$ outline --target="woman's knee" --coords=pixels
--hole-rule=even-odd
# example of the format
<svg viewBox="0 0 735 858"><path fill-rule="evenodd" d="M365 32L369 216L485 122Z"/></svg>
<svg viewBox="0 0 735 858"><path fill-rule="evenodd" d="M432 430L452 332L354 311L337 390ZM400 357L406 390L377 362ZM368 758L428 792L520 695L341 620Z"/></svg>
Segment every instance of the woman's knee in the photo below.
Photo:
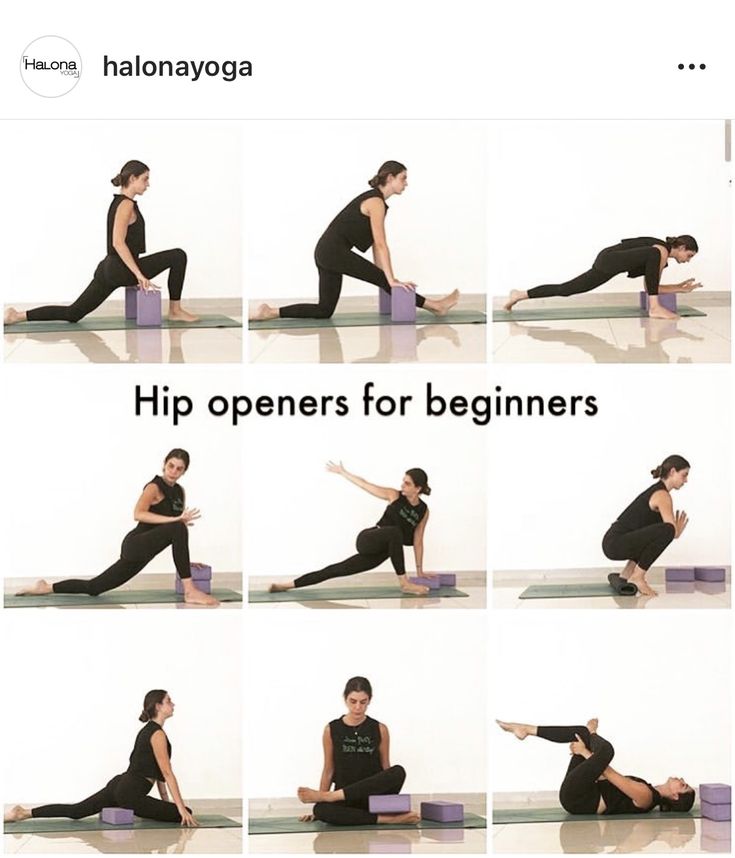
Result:
<svg viewBox="0 0 735 858"><path fill-rule="evenodd" d="M312 812L316 820L327 822L328 820L328 811L329 803L325 802L317 802L313 807Z"/></svg>
<svg viewBox="0 0 735 858"><path fill-rule="evenodd" d="M321 303L316 306L314 313L314 318L323 319L328 319L332 317L336 308L336 303L330 303L328 304Z"/></svg>
<svg viewBox="0 0 735 858"><path fill-rule="evenodd" d="M182 248L176 248L170 251L174 258L177 263L182 264L186 264L187 260L187 254Z"/></svg>
<svg viewBox="0 0 735 858"><path fill-rule="evenodd" d="M402 765L393 765L387 770L392 776L397 785L397 788L400 790L405 781L406 777L406 771Z"/></svg>

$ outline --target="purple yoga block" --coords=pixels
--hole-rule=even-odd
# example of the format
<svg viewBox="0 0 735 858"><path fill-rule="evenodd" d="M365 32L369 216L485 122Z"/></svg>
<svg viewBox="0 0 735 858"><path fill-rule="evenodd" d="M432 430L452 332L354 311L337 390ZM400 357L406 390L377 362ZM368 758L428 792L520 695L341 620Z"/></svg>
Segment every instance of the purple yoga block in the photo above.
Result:
<svg viewBox="0 0 735 858"><path fill-rule="evenodd" d="M421 818L438 822L461 822L464 818L464 808L461 803L437 800L436 801L421 802Z"/></svg>
<svg viewBox="0 0 735 858"><path fill-rule="evenodd" d="M415 322L416 318L416 302L415 291L412 289L405 289L401 287L392 288L391 303L391 319L395 322Z"/></svg>
<svg viewBox="0 0 735 858"><path fill-rule="evenodd" d="M660 305L672 312L677 312L677 293L666 293L658 295ZM644 291L639 293L639 301L641 309L648 312L649 306L649 295Z"/></svg>
<svg viewBox="0 0 735 858"><path fill-rule="evenodd" d="M193 579L197 589L208 594L211 594L211 580L199 580ZM175 584L176 594L183 595L184 591L183 584L180 578L176 575Z"/></svg>
<svg viewBox="0 0 735 858"><path fill-rule="evenodd" d="M665 567L665 580L668 582L690 582L695 580L695 571L694 567Z"/></svg>
<svg viewBox="0 0 735 858"><path fill-rule="evenodd" d="M431 590L438 590L441 585L439 579L432 579L419 576L417 577L410 577L409 579L410 583L422 586L427 586Z"/></svg>
<svg viewBox="0 0 735 858"><path fill-rule="evenodd" d="M448 586L449 587L456 587L456 573L438 573L439 582L442 587Z"/></svg>
<svg viewBox="0 0 735 858"><path fill-rule="evenodd" d="M713 804L706 801L700 800L700 807L701 815L706 818L717 821L727 821L731 820L731 804Z"/></svg>
<svg viewBox="0 0 735 858"><path fill-rule="evenodd" d="M114 825L132 824L134 820L134 814L132 810L124 808L114 807L105 807L100 813L100 821Z"/></svg>
<svg viewBox="0 0 735 858"><path fill-rule="evenodd" d="M726 571L724 567L710 567L694 567L695 578L697 581L714 582L724 582L726 578Z"/></svg>
<svg viewBox="0 0 735 858"><path fill-rule="evenodd" d="M197 566L192 564L190 567L191 575L192 580L197 581L211 580L212 576L212 569L210 565L201 564Z"/></svg>
<svg viewBox="0 0 735 858"><path fill-rule="evenodd" d="M407 794L397 794L393 795L381 795L369 796L369 812L382 814L401 813L409 812L411 809L411 796Z"/></svg>
<svg viewBox="0 0 735 858"><path fill-rule="evenodd" d="M379 315L391 315L391 294L381 289L379 291Z"/></svg>
<svg viewBox="0 0 735 858"><path fill-rule="evenodd" d="M161 295L159 291L155 290L145 291L147 290L137 289L137 325L150 327L161 326L162 322Z"/></svg>
<svg viewBox="0 0 735 858"><path fill-rule="evenodd" d="M137 313L137 297L138 287L125 287L125 320L132 320L136 319Z"/></svg>
<svg viewBox="0 0 735 858"><path fill-rule="evenodd" d="M723 783L709 783L705 784L701 784L699 788L700 800L713 804L731 804L731 786Z"/></svg>

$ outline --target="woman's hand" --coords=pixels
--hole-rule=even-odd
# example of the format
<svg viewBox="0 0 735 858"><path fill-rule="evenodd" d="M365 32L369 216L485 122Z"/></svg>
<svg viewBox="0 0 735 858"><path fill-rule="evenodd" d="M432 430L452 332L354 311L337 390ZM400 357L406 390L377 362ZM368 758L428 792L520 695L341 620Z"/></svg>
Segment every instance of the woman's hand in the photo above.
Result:
<svg viewBox="0 0 735 858"><path fill-rule="evenodd" d="M145 291L160 291L160 287L155 284L143 275L141 274L137 276L138 286L141 289Z"/></svg>
<svg viewBox="0 0 735 858"><path fill-rule="evenodd" d="M688 515L683 511L677 511L675 514L675 519L674 523L675 529L675 538L679 538L685 529L688 523Z"/></svg>
<svg viewBox="0 0 735 858"><path fill-rule="evenodd" d="M179 811L181 816L181 827L198 827L199 824L194 817L185 807L184 809Z"/></svg>
<svg viewBox="0 0 735 858"><path fill-rule="evenodd" d="M402 288L408 291L415 291L416 287L416 284L410 281L400 281L393 279L395 280L389 280L389 284L391 288Z"/></svg>
<svg viewBox="0 0 735 858"><path fill-rule="evenodd" d="M685 281L679 284L678 288L682 292L690 292L698 288L702 288L702 284L698 282L693 278L690 278Z"/></svg>
<svg viewBox="0 0 735 858"><path fill-rule="evenodd" d="M588 758L592 754L577 733L575 734L576 740L570 743L570 752L574 755L579 755Z"/></svg>
<svg viewBox="0 0 735 858"><path fill-rule="evenodd" d="M201 517L200 509L195 508L188 508L180 515L178 520L184 523L188 526L193 526L193 522Z"/></svg>
<svg viewBox="0 0 735 858"><path fill-rule="evenodd" d="M331 461L327 461L326 468L329 472L345 476L347 472L341 461L337 463Z"/></svg>
<svg viewBox="0 0 735 858"><path fill-rule="evenodd" d="M300 822L310 822L314 821L314 817L315 818L313 814L305 814L298 817L298 818Z"/></svg>

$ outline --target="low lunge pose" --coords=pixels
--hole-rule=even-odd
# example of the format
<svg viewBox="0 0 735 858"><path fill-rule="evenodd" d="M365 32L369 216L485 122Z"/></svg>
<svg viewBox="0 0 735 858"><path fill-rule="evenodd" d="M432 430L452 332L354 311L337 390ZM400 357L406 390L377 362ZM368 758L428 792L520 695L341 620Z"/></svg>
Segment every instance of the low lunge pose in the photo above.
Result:
<svg viewBox="0 0 735 858"><path fill-rule="evenodd" d="M139 524L123 538L120 559L102 573L91 579L70 579L50 584L41 578L32 588L21 591L17 595L45 595L53 593L86 594L96 596L122 585L139 573L152 559L167 547L171 545L175 567L183 585L185 602L204 605L218 605L218 600L196 588L191 576L191 565L189 553L188 530L201 515L199 509L186 507L184 490L178 482L189 466L190 458L187 451L178 448L170 451L165 457L162 476L155 476L144 488L135 506L134 518Z"/></svg>
<svg viewBox="0 0 735 858"><path fill-rule="evenodd" d="M341 293L343 274L373 284L389 294L395 288L415 290L417 285L409 281L400 281L394 276L384 223L388 207L385 201L394 194L401 195L407 186L407 167L396 161L387 161L379 169L377 174L368 182L371 189L355 197L332 221L317 243L314 256L319 275L319 300L317 304L298 304L277 308L262 304L250 321L259 321L278 318L308 318L327 319L333 315ZM459 300L459 292L455 290L441 299L428 299L416 293L416 306L437 315L445 315ZM374 264L353 251L354 247L364 252L373 247Z"/></svg>
<svg viewBox="0 0 735 858"><path fill-rule="evenodd" d="M51 804L29 809L17 805L3 817L5 822L15 822L33 818L64 817L78 820L96 814L106 807L119 807L131 809L137 817L194 827L198 824L189 807L185 806L176 777L171 766L171 745L164 730L165 721L174 714L174 704L165 690L151 690L145 695L142 714L138 718L146 724L138 733L130 757L127 771L114 777L98 792L75 804ZM155 782L157 784L160 800L147 796Z"/></svg>
<svg viewBox="0 0 735 858"><path fill-rule="evenodd" d="M107 255L97 266L91 282L81 295L69 306L44 306L25 311L19 311L11 307L5 312L4 321L6 325L24 321L58 321L77 322L101 305L119 287L136 286L145 290L157 289L150 279L168 269L169 320L193 322L198 318L181 307L181 299L187 262L186 252L178 248L140 256L146 252L145 221L134 197L144 194L149 186L149 168L141 161L131 160L124 165L119 174L111 180L113 185L121 188L121 192L114 195L107 214Z"/></svg>
<svg viewBox="0 0 735 858"><path fill-rule="evenodd" d="M690 466L689 461L678 455L672 455L650 473L657 481L634 499L609 528L602 541L602 549L607 558L613 560L627 560L626 566L621 572L621 577L636 585L639 591L645 595L658 595L646 581L646 572L673 540L681 536L688 523L688 517L684 511L674 511L671 492L680 489L687 483Z"/></svg>
<svg viewBox="0 0 735 858"><path fill-rule="evenodd" d="M560 804L569 814L646 814L658 807L661 812L686 812L694 805L695 790L679 777L669 777L664 783L654 786L639 777L622 775L610 766L615 752L611 743L597 734L598 719L591 719L586 726L548 727L498 721L499 726L522 740L532 735L557 743L569 743L572 758L560 788L559 797Z"/></svg>
<svg viewBox="0 0 735 858"><path fill-rule="evenodd" d="M679 317L661 305L658 294L690 292L702 285L691 278L678 284L664 285L660 283L661 274L672 258L678 263L687 263L699 250L696 240L690 234L676 237L668 237L664 240L652 237L644 237L625 239L615 245L603 249L597 256L591 269L566 283L537 286L526 291L512 290L503 308L510 310L521 300L562 296L567 297L591 291L621 273L627 273L629 278L644 277L646 291L649 297L649 316L653 318L674 319Z"/></svg>
<svg viewBox="0 0 735 858"><path fill-rule="evenodd" d="M389 502L381 518L375 526L363 530L358 534L356 542L357 553L343 561L301 576L284 584L272 584L269 592L279 592L312 585L335 578L348 576L373 569L390 559L402 591L423 596L429 591L427 587L413 584L406 579L403 545L413 545L417 575L422 575L423 561L423 536L429 516L429 508L420 498L421 494L429 495L431 491L426 472L419 468L410 469L404 475L400 490L375 485L347 471L341 463L337 464L329 462L326 467L330 472L338 474L374 496Z"/></svg>
<svg viewBox="0 0 735 858"><path fill-rule="evenodd" d="M367 715L367 710L372 698L372 686L365 677L352 677L346 684L343 695L347 708L347 714L332 721L325 727L322 739L324 760L319 789L298 788L298 798L305 803L315 802L312 814L301 817L301 821L309 821L313 818L334 825L355 825L393 823L414 823L420 820L419 814L412 812L383 815L369 812L368 796L398 794L407 776L403 766L390 764L389 733L386 726Z"/></svg>

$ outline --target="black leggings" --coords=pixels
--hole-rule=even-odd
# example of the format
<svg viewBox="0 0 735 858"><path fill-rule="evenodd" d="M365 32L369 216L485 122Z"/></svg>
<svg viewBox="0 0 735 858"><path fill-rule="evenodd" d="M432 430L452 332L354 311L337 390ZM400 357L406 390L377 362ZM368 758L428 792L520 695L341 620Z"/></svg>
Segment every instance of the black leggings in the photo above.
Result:
<svg viewBox="0 0 735 858"><path fill-rule="evenodd" d="M382 269L353 251L348 246L336 245L323 245L320 241L315 252L315 260L319 274L319 304L295 304L280 308L279 313L281 318L310 318L327 319L333 315L341 293L343 274L375 285L389 294L393 292ZM416 307L423 307L425 301L424 297L416 293Z"/></svg>
<svg viewBox="0 0 735 858"><path fill-rule="evenodd" d="M314 805L313 812L316 819L330 824L347 826L352 825L376 824L379 815L368 811L368 800L370 795L387 795L399 793L405 781L406 773L402 766L395 765L348 786L342 787L346 800L337 802L319 802Z"/></svg>
<svg viewBox="0 0 735 858"><path fill-rule="evenodd" d="M615 248L604 248L598 255L591 269L571 280L561 284L544 285L531 288L527 292L528 298L566 297L590 291L605 283L618 274L636 269L645 264L645 285L648 295L657 295L659 289L661 256L655 247L644 247L625 249Z"/></svg>
<svg viewBox="0 0 735 858"><path fill-rule="evenodd" d="M133 286L137 284L136 276L116 256L108 255L97 267L91 282L81 295L70 306L43 306L27 311L27 321L58 321L77 322L102 304L116 288L123 286ZM152 254L137 259L138 266L148 280L169 268L168 285L169 299L177 302L181 297L187 262L186 253L180 249L173 249Z"/></svg>
<svg viewBox="0 0 735 858"><path fill-rule="evenodd" d="M675 529L673 524L662 522L649 525L639 529L624 533L619 532L614 526L609 529L603 538L602 545L603 552L608 559L615 560L633 560L642 570L648 570L650 567L674 539Z"/></svg>
<svg viewBox="0 0 735 858"><path fill-rule="evenodd" d="M313 585L334 578L348 576L373 569L389 558L397 575L405 575L405 566L401 528L392 526L380 527L375 526L359 532L356 542L357 553L343 561L326 567L320 570L303 575L295 579L294 584L296 588Z"/></svg>
<svg viewBox="0 0 735 858"><path fill-rule="evenodd" d="M81 819L98 813L105 807L119 807L131 809L138 817L173 823L181 823L181 817L179 811L174 803L152 798L147 795L153 785L147 778L128 772L112 778L102 790L75 804L51 804L34 808L31 812L33 818L64 817L75 819ZM191 809L186 807L190 814Z"/></svg>
<svg viewBox="0 0 735 858"><path fill-rule="evenodd" d="M573 755L560 789L559 798L562 807L570 814L596 814L599 806L600 792L597 781L614 758L614 749L610 742L596 734L591 734L586 726L543 727L539 726L537 732L538 737L557 743L569 743L575 741L575 733L593 754L587 759L580 755Z"/></svg>
<svg viewBox="0 0 735 858"><path fill-rule="evenodd" d="M91 579L69 579L53 584L53 593L82 593L95 596L120 586L136 575L158 554L168 546L172 546L174 562L179 577L183 579L191 577L187 526L181 520L166 524L156 525L149 530L141 532L136 529L127 534L122 543L120 559L99 575Z"/></svg>

